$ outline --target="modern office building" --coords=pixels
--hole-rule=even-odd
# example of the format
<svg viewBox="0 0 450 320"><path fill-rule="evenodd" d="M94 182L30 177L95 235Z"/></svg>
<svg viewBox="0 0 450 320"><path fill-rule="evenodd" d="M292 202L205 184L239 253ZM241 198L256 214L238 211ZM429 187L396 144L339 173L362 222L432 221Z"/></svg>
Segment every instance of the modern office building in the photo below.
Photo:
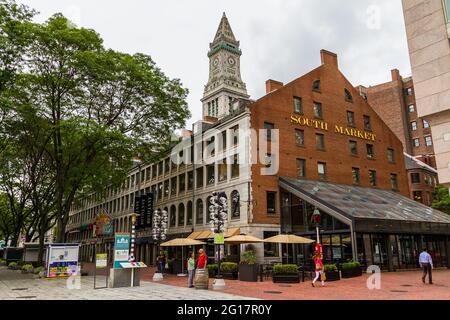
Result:
<svg viewBox="0 0 450 320"><path fill-rule="evenodd" d="M431 127L434 149L436 157L436 164L440 183L450 186L450 40L450 0L421 0L417 1L403 0L403 7L412 73L414 82L417 112L419 117L427 120Z"/></svg>
<svg viewBox="0 0 450 320"><path fill-rule="evenodd" d="M107 190L106 195L91 195L72 208L69 229L69 241L82 241L82 249L85 259L93 255L92 230L96 215L103 209L112 215L115 231L130 231L130 217L136 196L153 194L152 209L165 209L169 214L169 227L168 238L187 237L212 243L213 235L209 226L209 198L213 192L225 192L229 205L226 237L241 233L266 238L282 232L289 232L315 239L315 229L311 221L313 210L319 210L322 217L320 232L327 262L358 259L367 264L377 263L390 270L415 266L416 255L422 245L431 244L440 262L436 265L448 265L450 226L450 217L409 199L409 190L402 143L339 70L337 54L321 50L321 66L287 84L272 80L266 81L266 95L255 101L249 100L240 74L239 59L241 52L227 19L224 14L208 55L210 59L210 77L202 100L203 118L195 123L191 132L185 130L183 143L154 163L134 166L121 188ZM155 244L151 235L151 217L147 217L147 223L141 223L137 236L137 258L148 263L155 262ZM286 260L287 253L284 246L269 244L253 244L258 260L262 262ZM294 251L298 259L310 262L311 247L296 247ZM240 247L226 245L226 259L237 259ZM103 250L111 250L111 238L105 238L102 244L96 243ZM208 246L209 256L214 256L213 246ZM171 251L171 257L182 258L177 252Z"/></svg>

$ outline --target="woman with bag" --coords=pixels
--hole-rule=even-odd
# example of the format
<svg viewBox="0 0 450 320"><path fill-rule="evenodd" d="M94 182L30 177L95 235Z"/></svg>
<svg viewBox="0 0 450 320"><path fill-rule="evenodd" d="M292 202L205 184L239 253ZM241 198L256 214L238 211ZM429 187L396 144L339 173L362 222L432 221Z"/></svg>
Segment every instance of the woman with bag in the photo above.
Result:
<svg viewBox="0 0 450 320"><path fill-rule="evenodd" d="M194 282L195 266L195 256L194 252L191 252L190 255L189 259L187 261L188 279L188 286L189 288L193 288L194 287L193 280Z"/></svg>
<svg viewBox="0 0 450 320"><path fill-rule="evenodd" d="M322 254L318 252L313 257L314 262L315 266L315 275L316 275L312 282L312 286L315 287L315 283L319 278L320 276L321 280L322 286L325 286L325 275L323 270L324 268L323 263L323 259Z"/></svg>

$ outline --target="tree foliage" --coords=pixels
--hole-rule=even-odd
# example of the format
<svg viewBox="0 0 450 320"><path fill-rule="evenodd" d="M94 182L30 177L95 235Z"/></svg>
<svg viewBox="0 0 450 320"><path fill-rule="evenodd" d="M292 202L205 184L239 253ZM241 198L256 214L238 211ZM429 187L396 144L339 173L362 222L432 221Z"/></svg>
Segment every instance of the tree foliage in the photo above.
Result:
<svg viewBox="0 0 450 320"><path fill-rule="evenodd" d="M16 48L1 75L4 84L1 90L3 119L0 137L4 147L0 149L2 160L5 164L11 164L12 158L8 158L3 150L13 150L18 161L17 168L25 172L27 188L16 188L37 218L32 229L39 229L44 220L47 229L49 221L56 221L58 225L58 241L64 241L65 227L68 221L70 209L76 198L88 193L101 190L110 185L115 186L121 184L130 167L132 157L139 154L145 158L151 158L167 148L174 130L181 128L190 114L185 101L188 92L178 79L170 79L158 68L150 56L140 53L132 55L105 48L99 34L92 30L77 27L61 14L56 14L43 24L30 22L33 11L23 6L21 15L10 9L8 17L20 25L20 41L15 45L16 36L0 33L1 46ZM7 8L18 8L13 1L0 0ZM4 170L3 176L19 174Z"/></svg>
<svg viewBox="0 0 450 320"><path fill-rule="evenodd" d="M450 197L449 188L442 186L437 186L436 190L434 194L434 199L435 199L432 204L432 208L439 210L446 213L450 214Z"/></svg>

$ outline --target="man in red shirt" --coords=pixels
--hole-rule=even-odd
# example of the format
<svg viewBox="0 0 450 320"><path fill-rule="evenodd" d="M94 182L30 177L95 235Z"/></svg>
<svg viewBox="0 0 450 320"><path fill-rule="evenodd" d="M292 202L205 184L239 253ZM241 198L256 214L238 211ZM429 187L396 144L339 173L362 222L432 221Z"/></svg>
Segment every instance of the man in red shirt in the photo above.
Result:
<svg viewBox="0 0 450 320"><path fill-rule="evenodd" d="M207 258L206 254L205 254L203 249L200 249L199 251L199 255L197 264L197 268L200 269L205 269L207 265Z"/></svg>

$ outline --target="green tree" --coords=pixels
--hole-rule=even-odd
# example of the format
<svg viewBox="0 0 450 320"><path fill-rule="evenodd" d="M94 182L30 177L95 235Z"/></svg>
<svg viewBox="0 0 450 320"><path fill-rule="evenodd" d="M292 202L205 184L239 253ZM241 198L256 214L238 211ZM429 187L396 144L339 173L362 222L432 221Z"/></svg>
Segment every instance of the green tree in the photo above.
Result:
<svg viewBox="0 0 450 320"><path fill-rule="evenodd" d="M11 127L20 128L19 123L26 123L25 119L30 113L34 115L39 134L27 135L26 149L32 144L36 150L42 150L54 178L54 207L58 233L56 241L63 242L70 209L76 198L86 193L103 189L107 185L117 185L122 182L131 164L132 156L140 153L149 158L168 148L173 131L184 126L185 120L190 114L185 101L187 93L178 79L168 79L148 55L140 54L132 55L105 49L99 35L92 30L77 27L59 13L43 24L27 23L28 43L25 54L21 56L24 67L21 73L15 76L14 86L8 90L7 116ZM8 132L3 132L3 137L8 139Z"/></svg>
<svg viewBox="0 0 450 320"><path fill-rule="evenodd" d="M450 214L450 197L449 188L442 186L437 186L437 187L434 193L434 199L435 199L432 204L432 208L439 210L446 213Z"/></svg>

